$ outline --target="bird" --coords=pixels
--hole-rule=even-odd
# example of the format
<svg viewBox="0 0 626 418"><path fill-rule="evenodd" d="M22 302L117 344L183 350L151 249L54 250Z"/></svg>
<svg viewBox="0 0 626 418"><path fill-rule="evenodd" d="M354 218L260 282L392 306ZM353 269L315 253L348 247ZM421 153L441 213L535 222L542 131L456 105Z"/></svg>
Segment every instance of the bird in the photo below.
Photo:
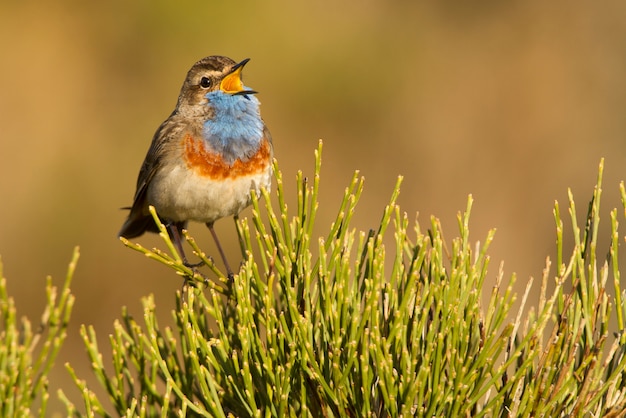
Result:
<svg viewBox="0 0 626 418"><path fill-rule="evenodd" d="M156 131L138 175L136 190L130 212L118 235L127 239L138 237L147 232L159 232L158 228L149 212L149 206L153 206L165 226L185 265L192 267L184 253L181 236L189 221L205 223L215 242L229 278L234 276L214 229L214 222L229 215L237 218L239 213L251 204L252 192L259 194L262 188L269 190L271 186L273 153L272 137L260 113L260 103L256 96L257 92L246 87L242 80L242 71L250 58L237 62L225 56L213 55L197 61L188 72L179 94L175 109Z"/></svg>

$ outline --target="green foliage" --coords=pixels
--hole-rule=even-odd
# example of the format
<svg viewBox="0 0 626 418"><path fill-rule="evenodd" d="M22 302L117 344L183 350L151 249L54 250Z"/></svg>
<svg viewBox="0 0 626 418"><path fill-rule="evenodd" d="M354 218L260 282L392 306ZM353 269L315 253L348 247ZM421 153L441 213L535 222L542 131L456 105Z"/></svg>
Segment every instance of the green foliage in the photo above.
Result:
<svg viewBox="0 0 626 418"><path fill-rule="evenodd" d="M267 192L254 199L252 218L236 221L244 261L235 279L230 282L187 234L187 241L207 267L203 270L185 267L153 210L168 251L150 250L124 240L124 244L168 266L185 280L183 290L177 294L172 326L164 327L158 324L154 297L143 298L144 318L138 322L124 310L109 339L112 364L105 366L94 328L83 326L80 330L96 377L108 397L102 400L74 371L70 364L65 365L82 393L83 406L78 408L61 392L70 415L85 416L334 417L374 416L597 417L626 417L626 335L624 331L625 297L620 284L618 211L610 211L611 244L605 261L597 256L603 162L584 226L579 228L573 195L568 194L574 248L570 256L563 254L565 231L558 202L555 206L557 251L554 272L548 260L540 281L538 301L531 302L531 279L517 305L512 288L515 277L505 282L502 268L488 281L495 282L489 295L482 295L488 279L488 249L495 232L490 230L482 243L472 243L469 236L471 195L464 213L458 215L459 236L447 242L438 219L431 217L427 231L401 211L396 202L402 181L399 179L377 229L362 233L349 226L363 188L363 180L356 172L345 193L336 218L325 237L313 239L320 181L321 143L312 182L298 172L296 213L290 214L284 198L282 175L275 167L278 210ZM32 416L31 405L40 399L39 416L45 416L47 375L62 341L73 301L68 288L77 257L76 253L59 299L48 280L48 303L39 332L33 332L27 319L18 327L13 303L6 293L4 278L0 282L0 314L3 344L0 348L0 404L3 416ZM626 187L619 187L626 216Z"/></svg>
<svg viewBox="0 0 626 418"><path fill-rule="evenodd" d="M52 280L49 276L46 283L46 305L39 325L35 329L27 318L18 318L14 300L7 294L6 279L2 273L2 265L0 262L0 417L22 417L35 415L45 418L47 402L49 398L48 387L48 375L66 335L66 331L74 300L69 288L79 255L78 248L76 248L61 291L52 285Z"/></svg>
<svg viewBox="0 0 626 418"><path fill-rule="evenodd" d="M145 297L143 325L124 312L110 339L114 370L107 372L92 327L81 330L97 377L108 393L116 414L127 416L334 416L623 416L626 407L624 315L626 311L619 283L617 210L611 212L612 239L609 259L601 264L596 257L602 166L584 229L579 228L572 194L569 203L575 247L569 260L563 256L563 225L558 204L554 207L557 230L556 274L546 265L536 306L528 303L532 280L528 284L518 311L513 313L512 279L505 287L501 269L485 306L481 298L488 270L487 250L495 232L489 232L483 245L470 243L468 224L472 198L458 219L460 235L447 247L439 221L433 217L426 232L397 207L400 179L376 231L358 232L349 225L363 187L363 179L355 173L328 234L317 240L312 237L318 203L321 143L312 184L298 172L298 199L295 214L290 214L284 199L282 175L276 168L278 210L274 209L268 192L253 201L252 226L246 219L237 222L244 263L231 284L187 235L187 240L217 278L211 281L196 269L185 268L161 225L161 235L172 255L125 241L126 245L169 266L189 283L177 297L174 328L158 326L153 297ZM109 415L96 395L77 379L89 415ZM262 207L267 207L267 221L262 221ZM610 296L608 285L613 284L615 297Z"/></svg>

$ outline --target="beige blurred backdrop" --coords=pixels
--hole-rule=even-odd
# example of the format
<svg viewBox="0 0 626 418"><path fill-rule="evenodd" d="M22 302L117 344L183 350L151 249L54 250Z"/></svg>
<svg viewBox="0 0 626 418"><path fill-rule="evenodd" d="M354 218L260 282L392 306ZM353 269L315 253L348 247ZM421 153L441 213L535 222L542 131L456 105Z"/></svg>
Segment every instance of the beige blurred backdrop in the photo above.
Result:
<svg viewBox="0 0 626 418"><path fill-rule="evenodd" d="M155 129L171 112L187 70L197 59L214 54L251 59L244 73L245 83L261 93L262 113L273 134L276 154L287 183L287 191L293 194L296 170L312 173L314 150L320 137L325 141L319 231L324 232L336 212L343 190L355 169L360 169L367 182L354 225L362 230L376 226L399 173L405 176L400 204L413 218L418 211L423 230L428 227L430 214L441 218L449 240L457 234L456 213L465 208L468 193L475 197L471 226L474 240L483 240L490 227L498 230L492 249L491 279L504 259L506 276L516 272L522 285L532 276L540 277L546 256L554 256L554 224L552 210L556 198L565 209L568 186L574 190L581 220L594 186L599 158L606 157L603 217L608 221L608 210L619 205L618 184L626 175L626 2L615 0L600 2L570 1L391 1L387 0L292 2L128 1L116 0L96 2L0 0L0 251L10 293L15 296L19 311L37 320L43 305L45 276L51 274L60 285L75 244L82 249L73 287L77 299L69 336L53 374L53 390L62 385L77 404L78 396L61 364L70 359L81 377L90 378L88 361L77 331L80 324L94 324L104 350L109 351L107 337L123 305L140 317L140 297L154 292L162 316L167 319L181 280L168 269L124 247L115 237L126 214L118 208L131 204L136 177ZM221 220L216 227L231 257L237 258L236 234L231 220ZM191 232L210 253L215 250L204 225L191 225ZM146 246L162 245L154 235L137 239Z"/></svg>

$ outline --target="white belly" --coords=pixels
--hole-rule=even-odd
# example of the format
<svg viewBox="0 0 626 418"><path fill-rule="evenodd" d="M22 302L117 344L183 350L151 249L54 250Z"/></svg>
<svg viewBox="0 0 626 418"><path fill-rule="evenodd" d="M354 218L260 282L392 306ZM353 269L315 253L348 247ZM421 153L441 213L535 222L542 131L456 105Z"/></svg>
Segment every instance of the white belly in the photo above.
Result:
<svg viewBox="0 0 626 418"><path fill-rule="evenodd" d="M253 189L259 196L262 186L269 190L271 183L272 169L271 165L263 172L242 176L236 178L214 179L193 174L185 168L178 166L172 167L170 171L157 174L151 183L148 192L148 203L154 206L161 217L177 222L189 220L206 223L213 222L221 218L238 214L251 203L250 193Z"/></svg>

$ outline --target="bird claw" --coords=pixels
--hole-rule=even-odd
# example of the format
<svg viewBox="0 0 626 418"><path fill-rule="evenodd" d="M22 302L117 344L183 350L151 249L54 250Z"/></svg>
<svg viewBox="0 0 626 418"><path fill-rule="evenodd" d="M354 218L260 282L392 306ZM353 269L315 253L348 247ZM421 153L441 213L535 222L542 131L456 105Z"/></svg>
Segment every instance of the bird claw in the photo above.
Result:
<svg viewBox="0 0 626 418"><path fill-rule="evenodd" d="M189 268L193 270L197 268L198 267L205 265L205 261L201 261L197 263L191 263L186 260L183 263L184 266Z"/></svg>
<svg viewBox="0 0 626 418"><path fill-rule="evenodd" d="M209 279L206 275L202 273L195 267L190 267L192 271L193 274L190 276L185 276L184 282L185 281L184 285L188 285L190 286L197 287L197 284L200 282L206 283ZM193 280L197 277L202 280Z"/></svg>

